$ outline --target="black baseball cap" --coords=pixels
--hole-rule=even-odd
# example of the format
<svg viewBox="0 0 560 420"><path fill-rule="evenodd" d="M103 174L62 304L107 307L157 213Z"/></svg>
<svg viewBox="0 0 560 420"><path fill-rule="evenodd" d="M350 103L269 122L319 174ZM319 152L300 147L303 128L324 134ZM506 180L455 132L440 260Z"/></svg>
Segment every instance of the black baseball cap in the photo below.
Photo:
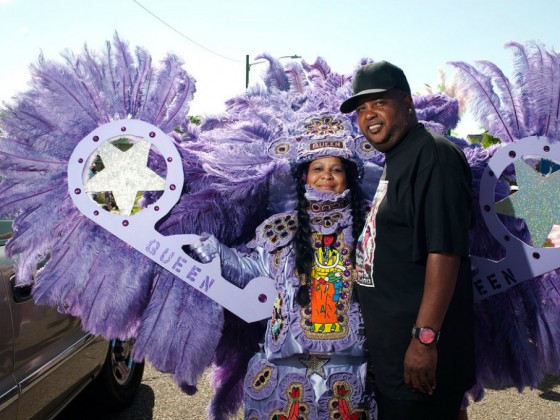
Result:
<svg viewBox="0 0 560 420"><path fill-rule="evenodd" d="M348 113L355 110L361 97L367 95L386 91L395 88L405 92L411 96L411 91L408 82L404 73L400 68L386 61L378 61L360 67L354 76L352 85L354 95L343 102L340 107L341 113Z"/></svg>

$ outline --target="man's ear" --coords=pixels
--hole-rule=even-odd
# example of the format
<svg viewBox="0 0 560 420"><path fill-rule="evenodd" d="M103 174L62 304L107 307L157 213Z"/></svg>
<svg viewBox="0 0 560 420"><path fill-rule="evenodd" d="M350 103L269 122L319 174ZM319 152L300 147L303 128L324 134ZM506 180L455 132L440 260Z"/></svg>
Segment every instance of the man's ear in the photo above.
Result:
<svg viewBox="0 0 560 420"><path fill-rule="evenodd" d="M403 101L405 104L407 108L414 108L413 100L411 95L406 94L403 99Z"/></svg>

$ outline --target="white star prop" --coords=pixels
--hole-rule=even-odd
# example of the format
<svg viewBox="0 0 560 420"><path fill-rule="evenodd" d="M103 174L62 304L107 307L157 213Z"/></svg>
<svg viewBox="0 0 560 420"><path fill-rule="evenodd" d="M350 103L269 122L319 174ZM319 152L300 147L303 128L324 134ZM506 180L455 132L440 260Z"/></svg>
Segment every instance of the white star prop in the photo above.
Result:
<svg viewBox="0 0 560 420"><path fill-rule="evenodd" d="M518 191L495 204L495 210L499 213L524 219L531 235L533 246L542 247L553 226L560 223L560 170L544 177L521 159L514 163L518 187Z"/></svg>
<svg viewBox="0 0 560 420"><path fill-rule="evenodd" d="M107 192L111 191L121 214L130 215L132 211L138 192L164 190L165 180L153 171L147 167L148 156L151 144L145 140L141 140L132 145L127 151L122 151L108 141L98 148L98 153L104 163L104 169L90 179L85 185L86 191L91 192Z"/></svg>

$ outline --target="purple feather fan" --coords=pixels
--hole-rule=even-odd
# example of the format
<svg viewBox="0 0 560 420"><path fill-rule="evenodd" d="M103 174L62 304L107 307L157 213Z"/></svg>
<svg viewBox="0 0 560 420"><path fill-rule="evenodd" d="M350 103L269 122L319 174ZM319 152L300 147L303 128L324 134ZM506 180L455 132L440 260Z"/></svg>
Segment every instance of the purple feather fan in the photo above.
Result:
<svg viewBox="0 0 560 420"><path fill-rule="evenodd" d="M223 313L209 299L190 289L172 276L163 276L153 262L84 217L75 209L68 195L66 168L70 155L79 141L95 128L113 119L137 118L155 124L167 132L179 127L185 135L181 141L198 136L198 130L189 127L185 117L195 90L194 81L182 68L181 60L171 55L164 59L159 68L152 67L150 54L139 47L132 56L127 45L116 34L112 43L107 43L105 51L99 57L85 48L82 54L76 56L66 53L63 64L41 58L31 69L34 82L29 90L16 96L3 113L2 127L5 137L0 144L0 171L2 175L0 213L5 217L17 215L14 224L14 237L7 246L7 253L16 258L18 284L30 283L39 263L47 259L46 265L35 275L34 297L37 302L57 306L60 311L79 316L85 329L108 338L138 336L137 348L142 350L135 358L145 357L159 366L160 347L153 351L143 340L163 343L176 341L168 363L178 382L195 386L198 377L209 364L219 339ZM186 167L196 169L196 156L186 152L184 144L178 145ZM194 314L201 314L212 327L207 332L192 327L201 324ZM154 315L152 308L162 304L162 295L166 301L177 303L162 308ZM172 311L177 307L192 308L191 311ZM169 330L168 325L180 325L180 329ZM151 201L147 196L143 203L147 204Z"/></svg>
<svg viewBox="0 0 560 420"><path fill-rule="evenodd" d="M543 379L545 374L560 374L560 324L557 317L560 312L560 270L555 270L520 284L505 292L476 303L475 314L477 373L477 385L473 391L473 397L476 401L482 397L481 391L485 386L496 387L515 386L520 391L525 387L536 387ZM463 62L452 62L459 74L457 87L466 95L470 108L478 118L481 125L492 135L507 143L529 136L546 136L553 142L559 139L557 108L560 90L560 59L557 54L545 50L542 45L535 43L520 44L508 43L514 52L514 78L511 82L496 65L486 61L478 62L479 69ZM490 234L484 223L478 205L474 208L477 223L472 233L471 254L497 260L505 256L505 251ZM502 145L497 145L487 150L475 147L465 151L473 172L473 190L477 204L482 172L491 156ZM525 223L515 218L503 216L502 221L508 230L524 241L528 241L529 235ZM496 201L509 195L509 187L502 183L496 189Z"/></svg>

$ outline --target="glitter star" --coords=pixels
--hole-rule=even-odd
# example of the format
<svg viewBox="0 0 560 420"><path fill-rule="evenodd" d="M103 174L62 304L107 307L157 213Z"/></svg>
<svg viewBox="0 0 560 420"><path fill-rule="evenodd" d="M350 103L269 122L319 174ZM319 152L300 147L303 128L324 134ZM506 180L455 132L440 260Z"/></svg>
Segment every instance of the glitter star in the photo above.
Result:
<svg viewBox="0 0 560 420"><path fill-rule="evenodd" d="M323 367L331 360L328 358L320 358L314 355L310 355L310 357L306 359L302 358L298 360L307 367L306 373L306 377L310 377L314 372L320 376L324 379L326 379L326 375Z"/></svg>
<svg viewBox="0 0 560 420"><path fill-rule="evenodd" d="M560 170L544 177L521 159L514 163L518 187L518 191L495 204L495 210L502 214L524 219L531 235L533 245L542 247L553 226L560 223Z"/></svg>
<svg viewBox="0 0 560 420"><path fill-rule="evenodd" d="M104 164L104 169L90 179L85 185L87 192L107 192L111 191L121 214L130 215L132 211L138 192L164 190L165 180L153 171L147 167L148 156L151 144L143 140L135 143L127 151L123 151L107 141L97 151Z"/></svg>

